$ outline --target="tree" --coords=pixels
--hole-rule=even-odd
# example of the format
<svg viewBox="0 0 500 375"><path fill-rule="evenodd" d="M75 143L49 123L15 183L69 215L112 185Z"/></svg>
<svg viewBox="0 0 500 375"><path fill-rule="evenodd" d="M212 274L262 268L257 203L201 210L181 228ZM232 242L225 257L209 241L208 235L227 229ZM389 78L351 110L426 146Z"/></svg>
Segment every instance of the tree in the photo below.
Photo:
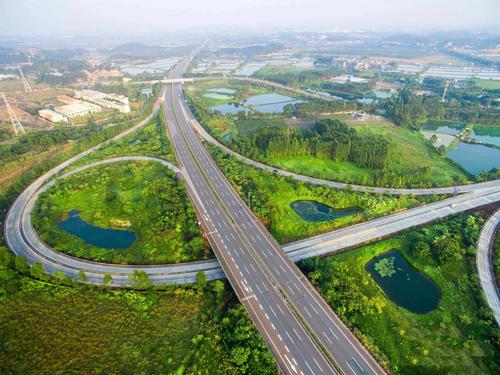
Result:
<svg viewBox="0 0 500 375"><path fill-rule="evenodd" d="M223 281L219 280L215 280L213 284L213 289L217 303L220 303L224 294L225 290L225 286Z"/></svg>
<svg viewBox="0 0 500 375"><path fill-rule="evenodd" d="M427 259L430 257L431 253L431 249L428 243L427 243L423 241L417 241L413 247L413 251L414 255L422 259Z"/></svg>
<svg viewBox="0 0 500 375"><path fill-rule="evenodd" d="M13 255L6 247L0 246L0 264L5 266L9 267L13 264L14 260L14 256Z"/></svg>
<svg viewBox="0 0 500 375"><path fill-rule="evenodd" d="M107 286L108 285L113 281L112 276L107 273L103 276L103 284Z"/></svg>
<svg viewBox="0 0 500 375"><path fill-rule="evenodd" d="M80 282L85 283L88 281L88 277L87 276L83 270L79 270L78 274L78 278Z"/></svg>
<svg viewBox="0 0 500 375"><path fill-rule="evenodd" d="M128 276L130 286L131 286L138 289L146 289L150 288L154 285L153 283L149 278L148 274L143 270L135 270Z"/></svg>
<svg viewBox="0 0 500 375"><path fill-rule="evenodd" d="M196 274L196 284L197 288L199 291L203 291L205 288L207 284L207 279L206 274L202 271L201 271Z"/></svg>
<svg viewBox="0 0 500 375"><path fill-rule="evenodd" d="M26 273L28 271L29 267L26 258L20 256L16 256L14 260L14 264L16 269L20 272L22 273Z"/></svg>
<svg viewBox="0 0 500 375"><path fill-rule="evenodd" d="M30 275L35 278L41 280L46 281L49 279L49 275L46 274L44 269L42 265L39 263L34 263L31 268L30 271Z"/></svg>

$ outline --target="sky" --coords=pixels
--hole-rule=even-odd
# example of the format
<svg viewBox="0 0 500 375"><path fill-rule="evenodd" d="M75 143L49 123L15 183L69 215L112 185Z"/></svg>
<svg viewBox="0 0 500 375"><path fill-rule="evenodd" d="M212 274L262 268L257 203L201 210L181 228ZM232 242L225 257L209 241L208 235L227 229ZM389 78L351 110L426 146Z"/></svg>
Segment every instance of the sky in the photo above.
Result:
<svg viewBox="0 0 500 375"><path fill-rule="evenodd" d="M0 0L0 35L72 35L77 34L96 35L108 32L135 32L139 33L220 27L240 27L248 29L291 28L330 30L343 28L356 29L367 29L375 27L388 27L411 28L420 27L444 29L449 28L466 28L489 27L500 28L500 0Z"/></svg>

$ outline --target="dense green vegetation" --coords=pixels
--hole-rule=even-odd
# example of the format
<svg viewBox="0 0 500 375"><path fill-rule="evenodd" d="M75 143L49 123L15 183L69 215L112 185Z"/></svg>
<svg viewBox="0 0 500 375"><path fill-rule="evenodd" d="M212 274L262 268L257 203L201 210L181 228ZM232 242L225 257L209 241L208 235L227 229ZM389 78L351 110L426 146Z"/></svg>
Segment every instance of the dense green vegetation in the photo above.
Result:
<svg viewBox="0 0 500 375"><path fill-rule="evenodd" d="M388 157L388 142L381 137L371 136L359 137L356 130L337 120L318 120L312 129L307 129L302 132L284 127L263 127L255 130L249 138L238 138L231 141L230 146L237 151L256 159L274 159L282 157L311 156L320 159L331 159L337 161L350 161L360 167L379 169L384 168Z"/></svg>
<svg viewBox="0 0 500 375"><path fill-rule="evenodd" d="M482 218L476 214L467 216L460 215L421 229L412 229L397 237L324 259L317 258L303 261L301 267L332 307L378 357L396 374L495 374L500 371L499 354L499 343L500 331L494 322L490 311L482 297L475 266L476 244ZM412 313L391 302L364 268L372 258L392 249L400 249L410 264L430 276L442 291L440 305L435 311L421 315ZM390 269L389 264L379 268L384 272Z"/></svg>
<svg viewBox="0 0 500 375"><path fill-rule="evenodd" d="M498 124L499 112L499 106L489 98L479 95L468 94L461 91L451 92L449 100L442 102L440 95L423 96L415 95L409 90L401 90L398 95L386 100L383 105L389 117L397 124L402 126L419 128L424 121L428 118L433 119L444 119L465 122L488 124Z"/></svg>
<svg viewBox="0 0 500 375"><path fill-rule="evenodd" d="M358 193L321 186L309 185L294 179L281 177L262 170L251 167L244 164L215 147L211 147L212 155L223 172L254 212L261 218L275 238L280 242L287 242L369 219L415 205L420 202L432 200L436 197L422 197L400 196L396 197ZM290 207L291 203L298 200L314 200L336 209L345 209L355 207L361 208L363 212L325 222L308 222L304 220Z"/></svg>
<svg viewBox="0 0 500 375"><path fill-rule="evenodd" d="M79 285L58 273L50 278L38 264L29 270L25 263L13 257L4 246L0 249L0 373L27 373L46 374L69 373L150 373L189 374L277 374L277 369L273 358L245 312L226 283L219 281L208 283L202 281L192 286L165 286L160 290L150 289L146 291L116 290Z"/></svg>
<svg viewBox="0 0 500 375"><path fill-rule="evenodd" d="M206 242L201 236L200 230L197 225L193 207L187 197L182 183L176 179L174 172L155 162L125 162L97 166L59 181L39 198L34 215L33 222L42 239L56 249L78 257L99 261L132 264L146 264L173 263L203 259L211 256ZM137 239L130 247L120 250L104 249L91 245L59 228L56 224L72 210L81 210L80 217L87 222L100 227L117 229L124 228L136 232Z"/></svg>

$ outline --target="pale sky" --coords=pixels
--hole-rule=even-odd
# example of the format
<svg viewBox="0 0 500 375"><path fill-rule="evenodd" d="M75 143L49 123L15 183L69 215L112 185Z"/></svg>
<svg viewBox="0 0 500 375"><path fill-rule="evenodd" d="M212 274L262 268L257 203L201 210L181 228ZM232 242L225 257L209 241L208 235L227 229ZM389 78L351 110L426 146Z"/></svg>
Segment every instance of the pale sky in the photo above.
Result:
<svg viewBox="0 0 500 375"><path fill-rule="evenodd" d="M188 29L196 27L225 26L239 26L247 28L298 28L321 29L388 27L409 27L422 26L438 28L477 27L500 27L500 0L173 0L0 0L0 35L93 34L101 34L107 32L136 32L167 31Z"/></svg>

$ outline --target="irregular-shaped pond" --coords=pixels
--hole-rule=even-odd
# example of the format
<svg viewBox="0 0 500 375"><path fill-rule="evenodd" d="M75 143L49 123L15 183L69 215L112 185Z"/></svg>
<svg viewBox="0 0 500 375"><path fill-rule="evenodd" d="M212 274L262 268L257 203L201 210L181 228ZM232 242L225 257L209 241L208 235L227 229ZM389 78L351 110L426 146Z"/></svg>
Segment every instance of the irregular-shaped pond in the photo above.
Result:
<svg viewBox="0 0 500 375"><path fill-rule="evenodd" d="M362 212L361 208L339 209L335 209L316 201L308 200L301 200L290 203L291 208L304 220L310 222L318 222L327 221L344 217L356 214Z"/></svg>
<svg viewBox="0 0 500 375"><path fill-rule="evenodd" d="M78 237L88 244L96 246L96 247L114 249L124 249L130 246L135 241L136 237L135 232L126 230L107 229L92 225L80 218L78 210L71 210L68 218L59 222L58 227L73 235Z"/></svg>
<svg viewBox="0 0 500 375"><path fill-rule="evenodd" d="M441 292L437 285L428 277L424 274L410 265L399 250L392 250L374 258L367 263L365 267L372 277L383 290L391 301L404 308L412 312L419 314L424 314L432 311L437 308L440 300Z"/></svg>

